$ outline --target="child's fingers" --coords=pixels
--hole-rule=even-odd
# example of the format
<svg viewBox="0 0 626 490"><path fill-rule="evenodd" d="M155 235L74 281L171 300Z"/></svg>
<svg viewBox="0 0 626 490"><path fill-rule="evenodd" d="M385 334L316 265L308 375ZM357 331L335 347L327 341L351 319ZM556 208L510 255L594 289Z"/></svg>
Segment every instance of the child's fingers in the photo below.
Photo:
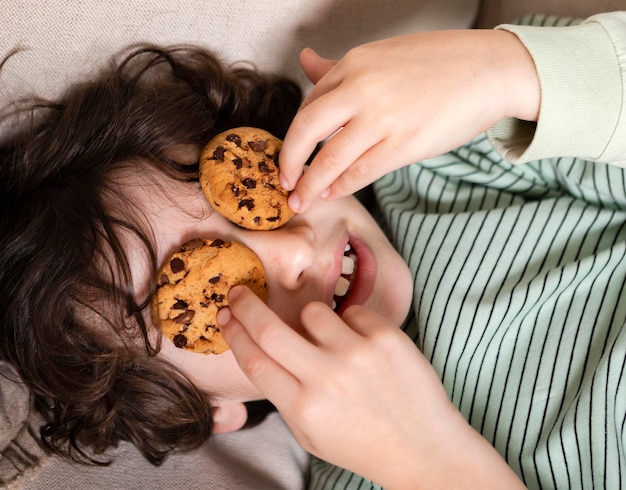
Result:
<svg viewBox="0 0 626 490"><path fill-rule="evenodd" d="M301 104L299 111L300 112L314 101L334 92L342 84L342 79L341 74L332 69L338 62L320 57L315 51L307 48L302 51L300 57L301 64L306 76L314 85Z"/></svg>
<svg viewBox="0 0 626 490"><path fill-rule="evenodd" d="M274 402L283 398L284 394L283 390L292 391L297 389L299 383L295 377L279 363L266 353L257 345L243 325L228 312L228 307L221 312L221 332L232 351L241 369L251 381L266 397Z"/></svg>
<svg viewBox="0 0 626 490"><path fill-rule="evenodd" d="M299 369L304 359L315 357L315 348L298 333L288 326L253 293L246 287L236 287L231 290L229 297L231 318L222 327L224 337L233 351L244 371L256 383L252 377L261 376L269 359L281 366L296 377L301 374ZM223 321L226 316L221 311L217 321ZM229 342L231 336L234 343Z"/></svg>
<svg viewBox="0 0 626 490"><path fill-rule="evenodd" d="M323 365L313 370L314 376L318 376L326 369L331 369L332 359L343 358L345 353L364 346L363 340L371 346L378 346L379 342L381 349L408 341L400 337L407 337L399 327L378 313L365 307L358 305L351 306L340 317L325 304L318 302L308 304L302 311L301 316L302 325L311 341L319 347L319 351L323 356ZM302 376L300 381L306 382L307 378ZM408 340L412 347L412 342Z"/></svg>
<svg viewBox="0 0 626 490"><path fill-rule="evenodd" d="M346 168L344 172L335 179L330 185L329 191L325 197L327 199L332 199L339 198L351 195L365 187L384 175L400 167L400 162L398 150L394 148L386 140L380 142L369 148ZM390 159L390 155L394 155L393 166L389 166Z"/></svg>
<svg viewBox="0 0 626 490"><path fill-rule="evenodd" d="M400 332L400 328L376 312L360 305L355 305L348 308L340 318L328 306L322 303L311 303L302 310L301 318L303 327L314 343L329 351L336 350L340 352L350 345L361 339L374 337L387 331Z"/></svg>
<svg viewBox="0 0 626 490"><path fill-rule="evenodd" d="M368 151L372 146L377 144L377 129L363 120L359 119L353 119L342 129L335 134L320 150L311 163L306 172L300 179L294 190L299 205L298 212L303 212L319 197L325 198L329 197L327 191L335 181ZM369 173L357 174L361 170L367 170L367 167L360 166L349 172L357 177L353 186L355 190L364 186L362 182L368 183ZM296 198L291 197L290 205Z"/></svg>
<svg viewBox="0 0 626 490"><path fill-rule="evenodd" d="M340 350L350 343L355 341L356 337L355 332L327 305L321 302L313 302L306 305L301 312L301 319L302 325L309 339L317 346L324 350Z"/></svg>
<svg viewBox="0 0 626 490"><path fill-rule="evenodd" d="M330 70L333 67L337 64L337 61L324 58L318 55L315 51L310 48L304 48L300 55L300 63L306 76L313 84L317 84Z"/></svg>
<svg viewBox="0 0 626 490"><path fill-rule="evenodd" d="M341 128L350 120L352 109L347 103L337 100L336 91L325 94L323 98L317 98L301 109L293 120L285 136L279 157L281 185L286 189L293 190L303 173L304 165L320 142L330 137Z"/></svg>
<svg viewBox="0 0 626 490"><path fill-rule="evenodd" d="M345 310L342 319L357 335L366 338L373 338L388 333L404 335L399 327L377 312L360 305L353 305Z"/></svg>

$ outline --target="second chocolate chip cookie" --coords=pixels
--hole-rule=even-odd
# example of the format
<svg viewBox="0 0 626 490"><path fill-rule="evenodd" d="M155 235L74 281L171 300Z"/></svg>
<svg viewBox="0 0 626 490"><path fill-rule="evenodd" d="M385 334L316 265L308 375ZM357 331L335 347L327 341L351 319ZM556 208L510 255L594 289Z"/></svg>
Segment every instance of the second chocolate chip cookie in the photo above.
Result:
<svg viewBox="0 0 626 490"><path fill-rule="evenodd" d="M234 223L242 227L253 230L271 230L284 225L294 214L287 204L289 193L279 184L278 156L283 142L264 130L248 127L240 127L223 132L212 139L203 149L200 159L200 182L204 193L214 209Z"/></svg>

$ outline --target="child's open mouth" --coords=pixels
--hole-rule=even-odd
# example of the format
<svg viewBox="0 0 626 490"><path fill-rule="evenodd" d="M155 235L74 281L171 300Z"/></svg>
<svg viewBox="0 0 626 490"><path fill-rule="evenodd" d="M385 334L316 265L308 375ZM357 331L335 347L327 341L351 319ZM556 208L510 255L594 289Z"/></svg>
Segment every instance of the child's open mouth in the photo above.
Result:
<svg viewBox="0 0 626 490"><path fill-rule="evenodd" d="M335 286L332 307L334 311L337 311L345 299L353 284L354 279L356 275L357 258L356 254L352 251L350 244L346 244L342 261L342 266L341 273Z"/></svg>

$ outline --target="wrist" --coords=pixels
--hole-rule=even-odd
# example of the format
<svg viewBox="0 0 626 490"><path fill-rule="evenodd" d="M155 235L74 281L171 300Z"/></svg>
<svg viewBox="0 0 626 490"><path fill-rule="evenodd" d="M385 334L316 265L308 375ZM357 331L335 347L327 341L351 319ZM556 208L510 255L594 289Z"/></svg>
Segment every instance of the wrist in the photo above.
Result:
<svg viewBox="0 0 626 490"><path fill-rule="evenodd" d="M493 93L501 95L502 117L511 117L528 121L538 121L541 98L541 90L537 72L532 56L517 36L513 33L502 30L494 30L495 41L491 44L497 47L495 64L498 75L491 80L497 86L492 86Z"/></svg>
<svg viewBox="0 0 626 490"><path fill-rule="evenodd" d="M433 489L445 488L452 489L470 488L493 489L507 488L512 490L526 488L521 481L496 450L476 431L470 426L454 406L450 402L446 416L440 411L434 428L432 424L429 430L433 430L429 445L422 437L420 445L405 447L405 451L393 453L401 456L393 459L395 464L392 470L387 473L388 479L379 483L391 490L407 490L416 488ZM412 438L414 443L418 438Z"/></svg>
<svg viewBox="0 0 626 490"><path fill-rule="evenodd" d="M505 488L511 490L527 488L522 482L504 459L487 440L459 416L461 420L456 430L452 429L449 440L450 443L446 453L448 458L451 462L447 472L457 475L455 481L447 488L463 488L500 489Z"/></svg>

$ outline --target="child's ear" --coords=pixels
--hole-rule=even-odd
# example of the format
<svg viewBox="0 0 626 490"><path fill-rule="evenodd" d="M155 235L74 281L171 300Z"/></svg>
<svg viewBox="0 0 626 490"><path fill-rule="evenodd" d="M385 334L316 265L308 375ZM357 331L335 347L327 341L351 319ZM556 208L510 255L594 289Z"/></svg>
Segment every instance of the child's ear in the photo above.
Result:
<svg viewBox="0 0 626 490"><path fill-rule="evenodd" d="M212 409L213 423L213 433L219 434L233 432L241 429L247 420L248 414L247 410L244 404L240 402L233 402L220 400L217 405Z"/></svg>

